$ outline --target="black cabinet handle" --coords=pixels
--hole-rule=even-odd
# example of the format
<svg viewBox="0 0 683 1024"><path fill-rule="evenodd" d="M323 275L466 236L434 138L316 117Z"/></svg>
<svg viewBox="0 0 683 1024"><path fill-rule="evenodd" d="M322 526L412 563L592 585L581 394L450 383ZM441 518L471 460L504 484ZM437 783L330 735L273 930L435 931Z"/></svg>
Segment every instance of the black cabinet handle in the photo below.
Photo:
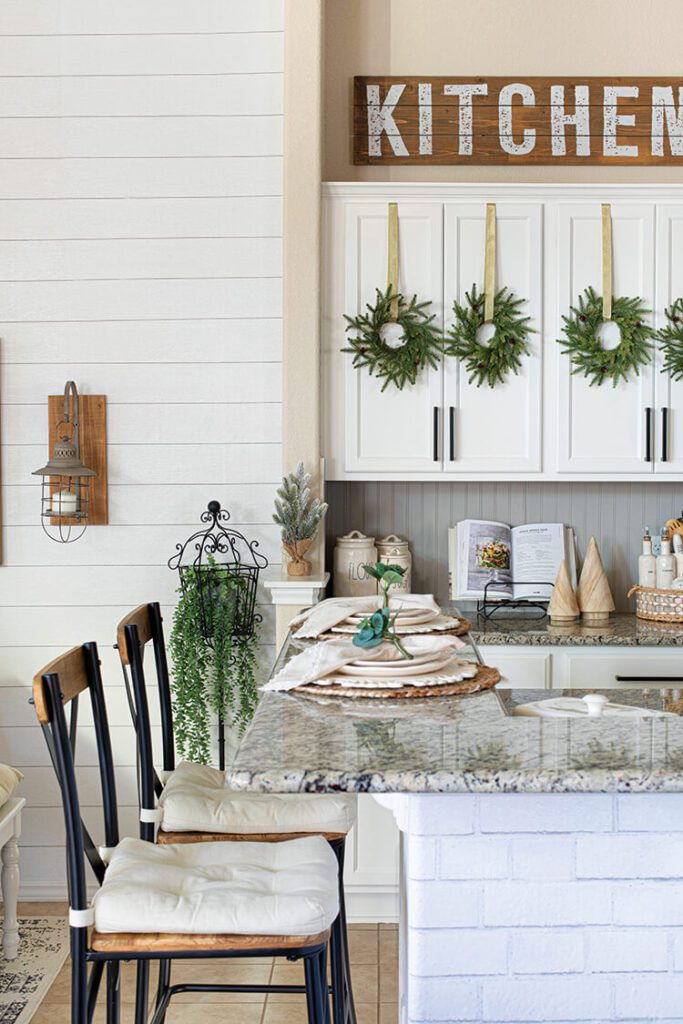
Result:
<svg viewBox="0 0 683 1024"><path fill-rule="evenodd" d="M439 409L436 405L433 409L433 460L438 463L439 460Z"/></svg>
<svg viewBox="0 0 683 1024"><path fill-rule="evenodd" d="M667 407L662 407L661 412L662 421L661 424L662 433L661 452L661 461L664 462L668 461L668 413L669 411Z"/></svg>
<svg viewBox="0 0 683 1024"><path fill-rule="evenodd" d="M657 676L635 675L615 675L615 681L620 682L637 682L677 683L683 683L683 677L669 676Z"/></svg>
<svg viewBox="0 0 683 1024"><path fill-rule="evenodd" d="M455 408L450 405L449 412L449 459L451 462L455 461Z"/></svg>
<svg viewBox="0 0 683 1024"><path fill-rule="evenodd" d="M645 413L645 428L646 432L645 453L645 462L652 462L652 408L646 406Z"/></svg>

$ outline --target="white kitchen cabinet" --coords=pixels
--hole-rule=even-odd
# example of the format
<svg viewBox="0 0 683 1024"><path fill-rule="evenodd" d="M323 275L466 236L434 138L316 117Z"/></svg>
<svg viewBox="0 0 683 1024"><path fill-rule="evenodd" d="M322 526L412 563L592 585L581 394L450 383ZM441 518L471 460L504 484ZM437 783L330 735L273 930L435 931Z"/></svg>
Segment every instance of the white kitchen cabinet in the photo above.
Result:
<svg viewBox="0 0 683 1024"><path fill-rule="evenodd" d="M519 312L529 317L537 333L531 336L529 344L531 355L523 358L519 374L509 374L505 382L493 388L469 383L467 369L455 358L446 358L444 365L444 409L445 413L444 468L448 475L475 472L533 473L541 470L542 298L542 206L538 203L506 203L496 205L496 289L505 286L526 302ZM486 211L485 204L479 203L445 203L444 210L445 317L447 326L453 321L453 300L466 305L465 295L475 283L480 292L483 288Z"/></svg>
<svg viewBox="0 0 683 1024"><path fill-rule="evenodd" d="M681 474L683 470L683 380L675 381L662 371L663 355L658 351L655 375L655 472L659 475ZM658 206L656 231L657 235L657 327L663 327L666 322L664 311L676 299L683 296L683 205L667 205Z"/></svg>
<svg viewBox="0 0 683 1024"><path fill-rule="evenodd" d="M559 432L558 471L565 472L651 474L653 467L653 367L642 367L639 375L614 387L609 383L591 386L584 374L573 374L570 356L559 356ZM601 210L598 204L566 203L559 208L559 232L558 312L566 314L589 285L601 294L602 253ZM612 204L613 262L613 295L618 296L640 296L646 308L654 309L654 204L628 204ZM562 321L559 317L556 329L559 338Z"/></svg>
<svg viewBox="0 0 683 1024"><path fill-rule="evenodd" d="M414 386L407 385L401 392L392 385L382 392L382 380L363 369L354 369L351 356L347 354L344 367L346 436L345 441L345 464L347 469L390 472L397 467L406 471L433 470L441 461L440 445L442 406L442 369L425 369ZM443 329L443 232L441 203L400 203L398 207L399 221L399 288L407 302L415 293L419 301L430 300L437 328ZM351 315L365 310L366 304L375 304L377 288L386 289L388 204L382 203L349 203L345 210L344 265L338 269L345 274L345 308Z"/></svg>
<svg viewBox="0 0 683 1024"><path fill-rule="evenodd" d="M591 186L346 183L324 187L322 288L323 388L322 413L326 472L328 479L453 480L650 481L683 473L683 382L674 382L662 373L659 354L628 381L591 387L581 374L571 374L571 359L560 351L562 319L589 284L601 293L601 202L611 202L613 237L613 294L639 296L661 327L664 307L683 292L683 186ZM451 357L439 369L422 373L415 387L381 389L381 383L365 370L353 370L351 356L341 351L345 343L344 313L358 313L386 283L388 202L398 201L401 290L431 300L438 323L451 324L453 299L462 300L474 282L483 287L485 203L497 203L497 286L508 286L525 299L535 329L521 373L493 389L468 384L466 371Z"/></svg>
<svg viewBox="0 0 683 1024"><path fill-rule="evenodd" d="M526 689L611 688L683 687L683 651L675 648L640 648L600 646L586 648L566 646L521 647L484 645L479 646L485 662L501 671L503 686Z"/></svg>

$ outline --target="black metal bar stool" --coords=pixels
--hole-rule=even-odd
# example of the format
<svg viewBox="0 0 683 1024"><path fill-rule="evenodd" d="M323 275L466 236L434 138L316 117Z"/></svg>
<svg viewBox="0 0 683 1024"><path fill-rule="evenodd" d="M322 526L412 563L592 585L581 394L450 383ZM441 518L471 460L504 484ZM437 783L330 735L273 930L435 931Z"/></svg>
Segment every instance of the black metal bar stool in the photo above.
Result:
<svg viewBox="0 0 683 1024"><path fill-rule="evenodd" d="M60 785L66 828L72 983L71 1024L91 1024L105 965L107 969L106 1003L108 1024L118 1024L120 1013L120 961L135 961L138 965L135 1024L147 1024L147 973L150 960L168 966L173 959L263 957L283 956L303 960L309 1024L329 1024L329 1007L326 979L326 957L331 924L338 914L337 862L324 838L313 836L278 844L217 842L157 845L138 838L120 838L112 751L97 646L89 642L57 658L34 677L33 700ZM82 822L74 765L79 694L90 693L102 794L105 847L98 849ZM162 1023L171 997L180 992L284 990L285 986L170 984L166 971L151 1024ZM86 857L100 885L90 907L86 895ZM143 772L142 787L153 785L150 771ZM71 704L69 724L64 709Z"/></svg>
<svg viewBox="0 0 683 1024"><path fill-rule="evenodd" d="M141 836L154 839L155 823L159 826L156 839L159 844L258 840L262 842L277 843L309 835L321 835L328 841L337 858L340 912L332 926L330 952L334 1024L355 1024L356 1018L352 992L343 883L343 872L346 835L355 821L356 795L340 794L262 794L238 792L229 789L224 773L212 768L187 762L176 763L170 683L160 608L158 602L140 606L124 618L117 627L117 643L137 737L141 773L150 770L151 780L146 797L141 792ZM144 651L150 642L153 651L160 708L163 759L163 778L154 771L149 710L143 665Z"/></svg>

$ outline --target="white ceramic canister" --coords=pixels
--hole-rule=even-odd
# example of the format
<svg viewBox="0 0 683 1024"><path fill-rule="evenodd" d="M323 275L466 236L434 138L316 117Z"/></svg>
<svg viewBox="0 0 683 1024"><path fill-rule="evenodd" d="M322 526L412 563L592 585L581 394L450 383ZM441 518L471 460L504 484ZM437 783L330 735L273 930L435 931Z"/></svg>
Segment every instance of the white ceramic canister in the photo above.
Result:
<svg viewBox="0 0 683 1024"><path fill-rule="evenodd" d="M355 530L337 539L333 561L334 577L333 581L334 595L340 597L373 595L377 593L377 584L374 578L366 574L363 565L375 563L378 559L375 538L366 536L359 531Z"/></svg>
<svg viewBox="0 0 683 1024"><path fill-rule="evenodd" d="M392 534L381 539L377 543L378 560L386 564L396 565L406 570L402 584L392 584L391 590L401 590L407 593L412 593L411 573L412 569L412 558L409 548L408 541Z"/></svg>

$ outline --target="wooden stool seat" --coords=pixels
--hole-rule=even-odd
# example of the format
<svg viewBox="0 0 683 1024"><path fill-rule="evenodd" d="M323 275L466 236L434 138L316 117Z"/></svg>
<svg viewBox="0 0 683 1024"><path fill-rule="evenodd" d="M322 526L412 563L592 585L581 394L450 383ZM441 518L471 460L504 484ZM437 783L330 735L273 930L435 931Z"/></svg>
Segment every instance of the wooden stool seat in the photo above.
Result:
<svg viewBox="0 0 683 1024"><path fill-rule="evenodd" d="M206 951L254 951L299 949L327 943L330 934L329 929L315 935L305 936L292 936L216 934L208 935L181 933L107 933L92 931L89 948L97 952L123 953L127 952L136 953L143 952L170 953Z"/></svg>

